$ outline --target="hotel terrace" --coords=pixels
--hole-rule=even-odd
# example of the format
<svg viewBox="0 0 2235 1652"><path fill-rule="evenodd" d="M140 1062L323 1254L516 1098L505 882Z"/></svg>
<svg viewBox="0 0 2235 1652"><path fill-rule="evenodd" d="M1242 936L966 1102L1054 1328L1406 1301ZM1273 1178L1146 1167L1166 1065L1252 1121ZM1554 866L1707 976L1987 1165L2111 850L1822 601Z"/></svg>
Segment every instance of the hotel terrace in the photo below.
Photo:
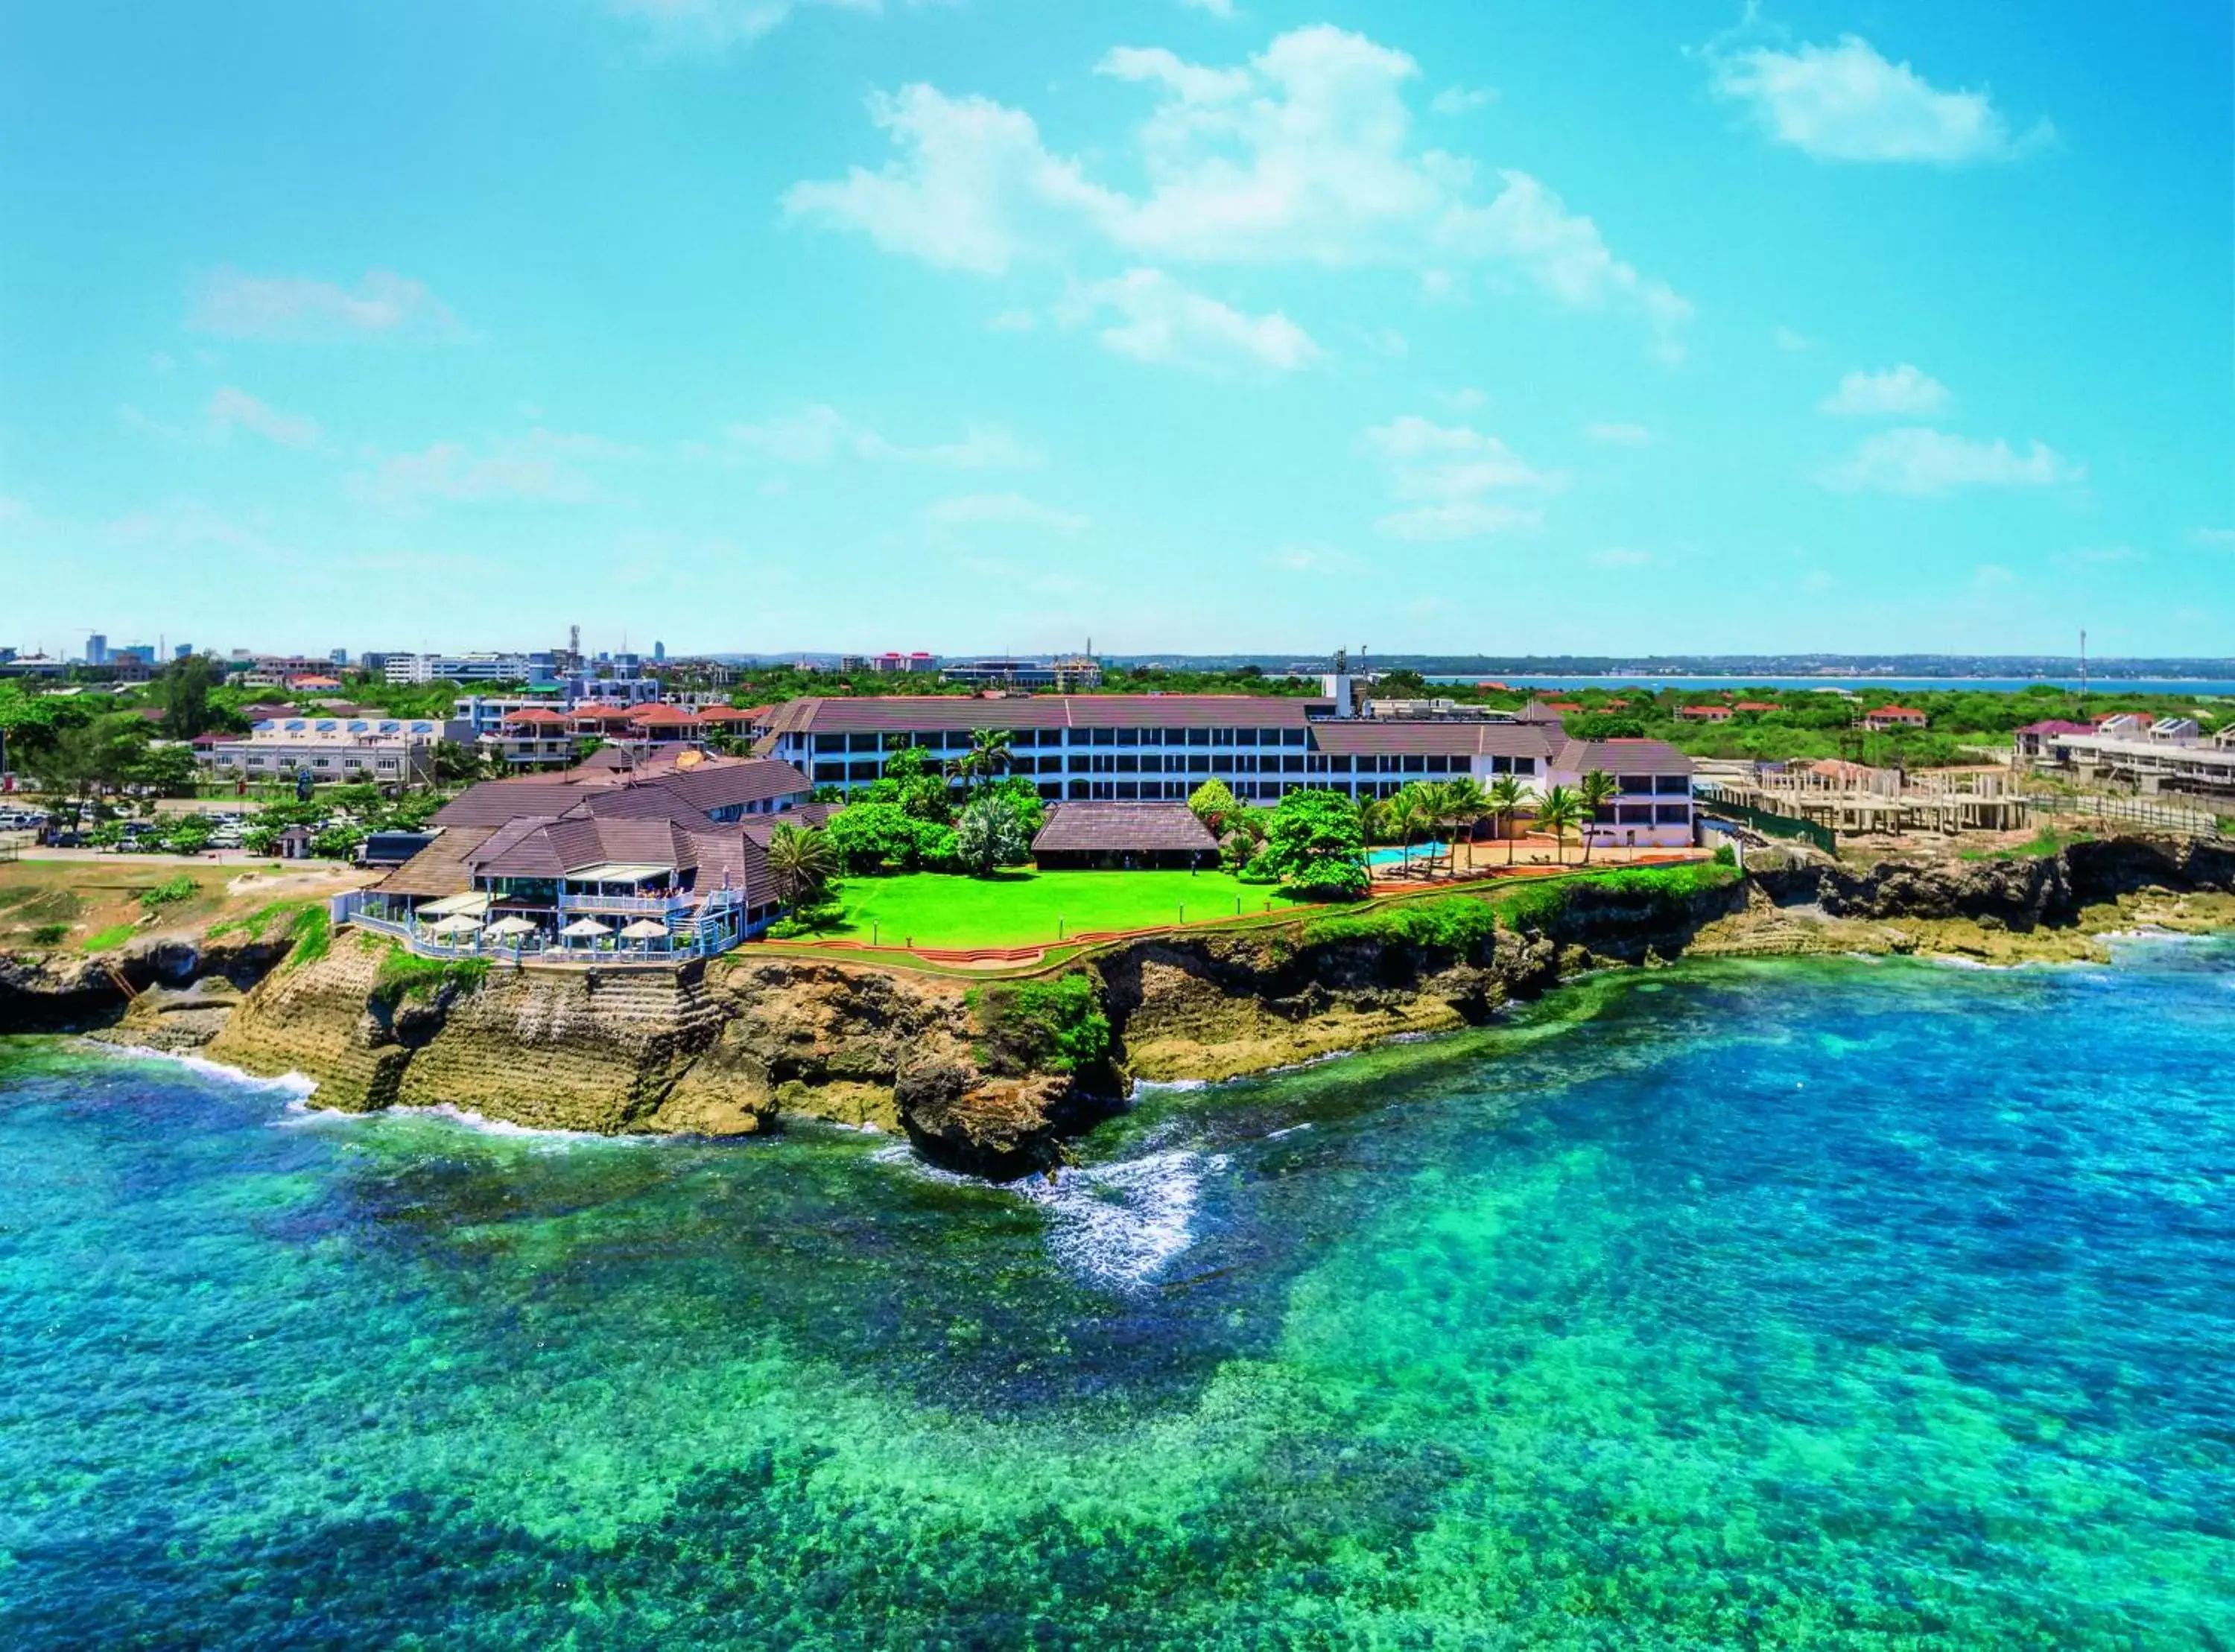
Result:
<svg viewBox="0 0 2235 1652"><path fill-rule="evenodd" d="M887 754L915 746L948 760L967 750L977 730L1004 730L1011 734L1011 773L1031 780L1050 802L1180 802L1206 780L1220 779L1242 800L1268 804L1292 789L1332 789L1356 798L1389 797L1409 781L1471 775L1486 783L1511 774L1540 792L1555 784L1573 787L1592 769L1613 775L1621 791L1592 827L1596 840L1660 848L1694 842L1690 759L1655 740L1577 741L1565 737L1556 723L1484 715L1394 719L1336 716L1334 702L1236 695L1147 695L808 698L777 708L755 751L796 766L816 786L856 789L880 778Z"/></svg>
<svg viewBox="0 0 2235 1652"><path fill-rule="evenodd" d="M778 910L765 852L772 828L788 815L817 825L828 812L810 806L806 780L788 764L764 760L718 758L685 749L639 763L618 751L562 774L494 780L469 788L433 816L434 840L378 884L344 898L340 916L370 929L397 936L424 954L672 958L718 953L764 928Z"/></svg>

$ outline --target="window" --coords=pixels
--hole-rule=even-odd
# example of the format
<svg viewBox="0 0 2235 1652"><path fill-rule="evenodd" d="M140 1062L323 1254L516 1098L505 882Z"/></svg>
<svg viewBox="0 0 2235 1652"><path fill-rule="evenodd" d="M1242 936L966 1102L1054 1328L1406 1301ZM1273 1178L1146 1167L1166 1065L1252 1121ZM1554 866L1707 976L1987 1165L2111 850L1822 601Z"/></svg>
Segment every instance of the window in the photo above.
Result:
<svg viewBox="0 0 2235 1652"><path fill-rule="evenodd" d="M1660 804L1655 806L1655 822L1659 825L1687 826L1690 820L1690 809L1688 804Z"/></svg>
<svg viewBox="0 0 2235 1652"><path fill-rule="evenodd" d="M1305 757L1301 754L1290 754L1283 756L1281 761L1283 772L1290 774L1299 774L1304 772L1306 765Z"/></svg>
<svg viewBox="0 0 2235 1652"><path fill-rule="evenodd" d="M1210 730L1205 728L1189 728L1186 732L1186 743L1191 747L1203 747L1211 744Z"/></svg>
<svg viewBox="0 0 2235 1652"><path fill-rule="evenodd" d="M819 784L842 782L846 777L846 766L840 762L822 762L815 765L813 774L814 780Z"/></svg>
<svg viewBox="0 0 2235 1652"><path fill-rule="evenodd" d="M1624 804L1617 807L1616 817L1619 824L1629 826L1650 826L1653 822L1653 805Z"/></svg>
<svg viewBox="0 0 2235 1652"><path fill-rule="evenodd" d="M1140 787L1137 782L1120 781L1116 784L1117 800L1137 800Z"/></svg>
<svg viewBox="0 0 2235 1652"><path fill-rule="evenodd" d="M1256 731L1256 743L1262 746L1278 746L1281 741L1281 731L1276 728L1262 728Z"/></svg>
<svg viewBox="0 0 2235 1652"><path fill-rule="evenodd" d="M1666 774L1657 777L1654 790L1659 795L1688 796L1690 790L1690 776L1682 774Z"/></svg>
<svg viewBox="0 0 2235 1652"><path fill-rule="evenodd" d="M1216 774L1232 774L1235 771L1235 759L1230 755L1217 755L1213 757L1211 764L1212 772Z"/></svg>
<svg viewBox="0 0 2235 1652"><path fill-rule="evenodd" d="M1137 756L1129 754L1118 755L1116 760L1117 772L1123 774L1138 773L1142 761Z"/></svg>
<svg viewBox="0 0 2235 1652"><path fill-rule="evenodd" d="M848 736L848 750L856 753L875 753L880 748L880 737L874 734L856 734Z"/></svg>
<svg viewBox="0 0 2235 1652"><path fill-rule="evenodd" d="M1282 730L1282 743L1301 748L1308 743L1307 730L1301 728Z"/></svg>
<svg viewBox="0 0 2235 1652"><path fill-rule="evenodd" d="M1537 772L1537 760L1532 757L1514 757L1512 772L1520 774L1534 775Z"/></svg>
<svg viewBox="0 0 2235 1652"><path fill-rule="evenodd" d="M1655 790L1653 778L1648 775L1623 774L1618 778L1618 787L1622 793L1650 795Z"/></svg>
<svg viewBox="0 0 2235 1652"><path fill-rule="evenodd" d="M1116 731L1116 743L1121 746L1131 747L1141 744L1140 730L1131 728L1123 728Z"/></svg>
<svg viewBox="0 0 2235 1652"><path fill-rule="evenodd" d="M1236 743L1236 732L1230 728L1219 728L1211 731L1211 744L1216 747L1231 747Z"/></svg>
<svg viewBox="0 0 2235 1652"><path fill-rule="evenodd" d="M817 753L840 752L845 750L845 740L842 735L817 734L813 738L813 749Z"/></svg>
<svg viewBox="0 0 2235 1652"><path fill-rule="evenodd" d="M1114 745L1116 732L1113 728L1098 728L1091 731L1091 744L1098 747Z"/></svg>
<svg viewBox="0 0 2235 1652"><path fill-rule="evenodd" d="M1069 772L1074 774L1078 774L1091 772L1092 762L1091 756L1084 754L1072 755L1069 761Z"/></svg>
<svg viewBox="0 0 2235 1652"><path fill-rule="evenodd" d="M848 765L849 779L856 781L872 781L879 778L880 769L879 765L874 761L855 761Z"/></svg>
<svg viewBox="0 0 2235 1652"><path fill-rule="evenodd" d="M1339 774L1350 774L1353 767L1353 761L1350 756L1338 754L1328 759L1328 766L1332 772Z"/></svg>

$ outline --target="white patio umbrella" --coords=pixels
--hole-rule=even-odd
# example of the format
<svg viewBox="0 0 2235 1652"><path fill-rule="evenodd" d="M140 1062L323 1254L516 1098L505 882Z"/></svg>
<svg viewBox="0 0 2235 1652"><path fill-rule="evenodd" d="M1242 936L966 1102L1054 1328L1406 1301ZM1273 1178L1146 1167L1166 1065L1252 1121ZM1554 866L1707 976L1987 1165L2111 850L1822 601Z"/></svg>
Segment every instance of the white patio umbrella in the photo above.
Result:
<svg viewBox="0 0 2235 1652"><path fill-rule="evenodd" d="M580 938L595 938L604 937L610 933L608 926L596 919L586 917L567 925L560 932L563 937Z"/></svg>
<svg viewBox="0 0 2235 1652"><path fill-rule="evenodd" d="M623 938L644 939L665 938L668 933L665 924L647 918L639 920L629 924L619 932Z"/></svg>
<svg viewBox="0 0 2235 1652"><path fill-rule="evenodd" d="M508 917L491 924L487 932L490 937L507 938L531 935L537 932L539 927L534 921L518 917Z"/></svg>
<svg viewBox="0 0 2235 1652"><path fill-rule="evenodd" d="M479 931L482 926L475 918L461 914L446 917L429 927L428 933L436 936L461 936Z"/></svg>

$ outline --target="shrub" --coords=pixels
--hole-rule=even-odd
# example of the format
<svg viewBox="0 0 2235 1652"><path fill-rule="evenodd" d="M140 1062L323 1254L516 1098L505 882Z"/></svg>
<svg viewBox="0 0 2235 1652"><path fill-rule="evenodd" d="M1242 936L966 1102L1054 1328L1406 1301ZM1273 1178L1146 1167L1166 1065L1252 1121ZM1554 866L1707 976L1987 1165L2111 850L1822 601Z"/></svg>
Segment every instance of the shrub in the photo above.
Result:
<svg viewBox="0 0 2235 1652"><path fill-rule="evenodd" d="M988 987L971 996L981 1033L980 1060L990 1071L1015 1074L1038 1071L1072 1073L1103 1061L1111 1048L1111 1028L1091 977L1074 971L1049 981L1030 981Z"/></svg>
<svg viewBox="0 0 2235 1652"><path fill-rule="evenodd" d="M62 924L44 924L35 928L29 933L31 944L40 946L52 946L60 944L68 933L69 925Z"/></svg>
<svg viewBox="0 0 2235 1652"><path fill-rule="evenodd" d="M1330 790L1306 789L1287 793L1268 813L1260 859L1264 868L1285 879L1292 891L1304 898L1353 899L1366 891L1368 880L1364 865L1365 837L1359 809L1348 798Z"/></svg>
<svg viewBox="0 0 2235 1652"><path fill-rule="evenodd" d="M454 985L467 992L478 989L487 979L490 963L486 957L449 960L422 957L399 946L391 946L377 975L370 998L392 1011L407 998L433 996L444 984Z"/></svg>
<svg viewBox="0 0 2235 1652"><path fill-rule="evenodd" d="M1288 890L1299 898L1312 900L1353 900L1364 897L1369 886L1369 876L1363 865L1354 861L1327 859L1314 862L1289 875L1285 881Z"/></svg>
<svg viewBox="0 0 2235 1652"><path fill-rule="evenodd" d="M829 847L846 872L871 875L890 869L909 872L951 865L955 858L955 828L910 815L899 803L855 803L832 815L823 831Z"/></svg>
<svg viewBox="0 0 2235 1652"><path fill-rule="evenodd" d="M988 875L999 867L1020 864L1029 859L1031 835L1026 830L1022 813L1013 797L988 791L971 801L962 811L953 831L957 855L964 868L974 875Z"/></svg>
<svg viewBox="0 0 2235 1652"><path fill-rule="evenodd" d="M1491 943L1497 929L1497 912L1489 901L1471 896L1453 896L1317 919L1306 926L1302 936L1307 944L1320 944L1359 941L1434 948L1471 956Z"/></svg>
<svg viewBox="0 0 2235 1652"><path fill-rule="evenodd" d="M191 876L181 874L167 879L142 892L138 899L145 911L154 912L167 905L191 898L197 893L197 885Z"/></svg>
<svg viewBox="0 0 2235 1652"><path fill-rule="evenodd" d="M1735 851L1730 844L1727 842L1719 846L1714 852L1713 860L1714 864L1725 866L1735 866L1737 863Z"/></svg>

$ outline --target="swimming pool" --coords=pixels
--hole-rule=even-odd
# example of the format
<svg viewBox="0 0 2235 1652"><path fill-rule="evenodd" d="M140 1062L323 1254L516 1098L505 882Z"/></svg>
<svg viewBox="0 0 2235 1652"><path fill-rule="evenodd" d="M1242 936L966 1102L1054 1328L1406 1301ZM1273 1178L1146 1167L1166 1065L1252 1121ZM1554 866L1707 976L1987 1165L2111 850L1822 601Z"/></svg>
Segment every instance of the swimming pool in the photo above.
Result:
<svg viewBox="0 0 2235 1652"><path fill-rule="evenodd" d="M1406 851L1401 846L1389 846L1369 851L1367 859L1368 865L1380 865L1402 863L1406 859ZM1439 856L1447 852L1447 846L1439 840L1415 844L1410 849L1411 858L1416 861L1432 856Z"/></svg>

